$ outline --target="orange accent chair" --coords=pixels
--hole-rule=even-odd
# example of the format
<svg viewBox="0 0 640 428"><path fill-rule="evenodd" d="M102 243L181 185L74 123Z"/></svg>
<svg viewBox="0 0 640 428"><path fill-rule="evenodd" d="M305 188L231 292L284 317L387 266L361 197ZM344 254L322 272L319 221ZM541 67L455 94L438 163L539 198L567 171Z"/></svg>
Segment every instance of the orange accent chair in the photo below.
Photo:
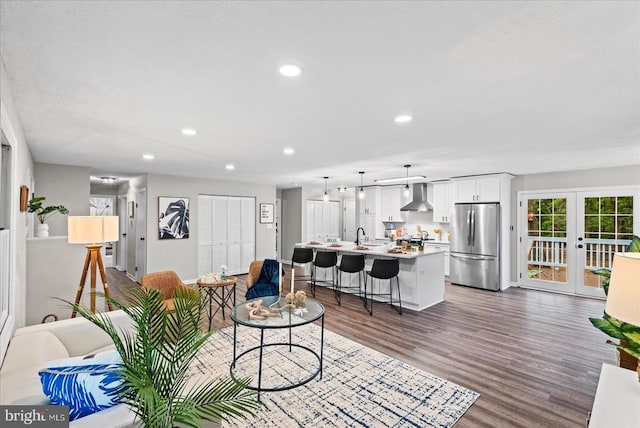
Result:
<svg viewBox="0 0 640 428"><path fill-rule="evenodd" d="M264 260L258 260L250 262L249 270L246 281L246 288L248 289L254 285L259 279Z"/></svg>
<svg viewBox="0 0 640 428"><path fill-rule="evenodd" d="M188 286L183 283L174 271L164 271L145 274L142 278L141 283L142 287L150 289L159 289L165 300L165 304L168 310L172 311L175 309L174 300L176 290L180 289L199 294L198 290Z"/></svg>

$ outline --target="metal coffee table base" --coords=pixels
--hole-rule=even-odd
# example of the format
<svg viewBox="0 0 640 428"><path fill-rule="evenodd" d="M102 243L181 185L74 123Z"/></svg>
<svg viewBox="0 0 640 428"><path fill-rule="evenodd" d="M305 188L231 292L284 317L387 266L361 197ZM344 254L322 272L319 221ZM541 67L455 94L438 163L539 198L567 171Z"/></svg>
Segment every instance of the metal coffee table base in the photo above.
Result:
<svg viewBox="0 0 640 428"><path fill-rule="evenodd" d="M264 344L264 336L265 328L260 328L260 345L250 348L236 356L237 340L237 323L234 322L234 343L233 360L230 369L230 375L234 380L239 381L234 372L236 365L242 357L254 351L259 350L258 386L249 385L247 388L258 392L257 398L260 402L260 393L264 391L268 392L289 390L306 384L319 375L319 380L322 379L324 338L324 314L322 314L321 319L320 350L320 354L308 347L300 344L292 343L291 332L292 327L288 327L289 331L289 342L268 343ZM264 348L281 346L289 347L289 352L291 352L293 347L300 348L313 355L318 361L318 369L310 375L299 381L291 384L279 387L262 387L263 352Z"/></svg>

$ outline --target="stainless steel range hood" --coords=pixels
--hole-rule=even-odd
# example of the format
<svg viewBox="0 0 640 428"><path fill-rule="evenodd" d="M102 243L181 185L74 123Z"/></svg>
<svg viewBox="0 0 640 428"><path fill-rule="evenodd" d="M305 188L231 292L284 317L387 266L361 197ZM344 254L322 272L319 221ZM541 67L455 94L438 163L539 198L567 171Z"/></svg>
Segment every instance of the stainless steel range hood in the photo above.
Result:
<svg viewBox="0 0 640 428"><path fill-rule="evenodd" d="M427 183L417 183L413 185L413 198L412 202L411 202L400 209L402 211L414 211L425 212L433 209L432 205L428 202L427 197Z"/></svg>

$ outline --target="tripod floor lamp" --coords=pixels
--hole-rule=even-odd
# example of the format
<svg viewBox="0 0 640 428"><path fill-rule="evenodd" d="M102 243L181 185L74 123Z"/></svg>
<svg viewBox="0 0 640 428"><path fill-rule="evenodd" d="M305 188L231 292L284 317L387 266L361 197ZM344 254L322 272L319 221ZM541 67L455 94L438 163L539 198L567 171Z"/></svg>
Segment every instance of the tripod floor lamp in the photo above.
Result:
<svg viewBox="0 0 640 428"><path fill-rule="evenodd" d="M100 274L105 294L108 298L110 295L100 249L105 242L114 242L118 240L119 236L118 224L119 220L117 216L68 216L68 242L72 244L86 244L87 252L82 273L75 300L76 305L80 303L87 276L90 270L91 297L90 308L92 312L96 313L96 281L97 272L101 273ZM71 318L76 318L77 311L74 308ZM108 307L110 311L113 310L112 306L108 301Z"/></svg>

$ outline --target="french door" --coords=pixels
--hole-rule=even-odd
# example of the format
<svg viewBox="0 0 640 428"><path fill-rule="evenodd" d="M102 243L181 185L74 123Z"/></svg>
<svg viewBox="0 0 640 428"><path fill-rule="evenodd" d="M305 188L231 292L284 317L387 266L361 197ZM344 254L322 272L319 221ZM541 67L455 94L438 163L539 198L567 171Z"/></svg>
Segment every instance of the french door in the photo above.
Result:
<svg viewBox="0 0 640 428"><path fill-rule="evenodd" d="M614 253L624 251L634 233L640 231L640 200L638 188L617 190L600 190L584 192L549 192L539 193L519 192L519 203L520 244L519 251L519 283L525 286L560 292L591 296L604 297L600 276L593 274L594 269L610 268Z"/></svg>

